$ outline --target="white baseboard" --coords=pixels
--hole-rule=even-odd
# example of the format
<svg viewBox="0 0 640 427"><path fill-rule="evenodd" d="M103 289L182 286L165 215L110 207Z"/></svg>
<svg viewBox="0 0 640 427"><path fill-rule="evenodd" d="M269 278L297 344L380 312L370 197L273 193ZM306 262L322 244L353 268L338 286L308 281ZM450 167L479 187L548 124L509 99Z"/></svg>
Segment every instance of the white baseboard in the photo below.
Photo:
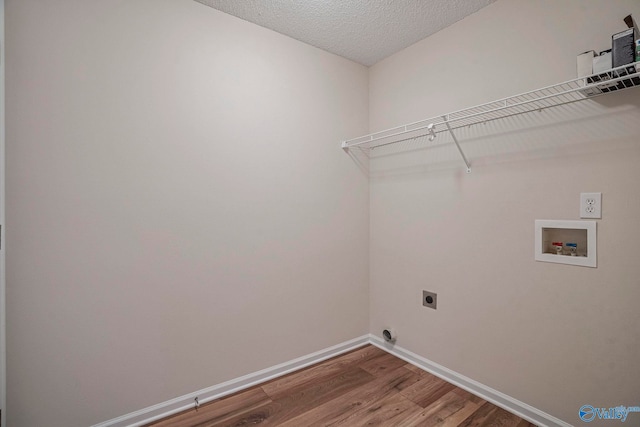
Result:
<svg viewBox="0 0 640 427"><path fill-rule="evenodd" d="M248 388L350 351L368 344L371 344L389 353L478 396L540 427L572 427L571 425L544 412L436 363L405 349L388 343L373 334L368 334L293 360L170 400L114 419L97 424L91 427L138 427L143 425L194 407L194 400L197 396L200 404L205 403Z"/></svg>
<svg viewBox="0 0 640 427"><path fill-rule="evenodd" d="M514 414L540 427L572 427L572 425L565 422L516 399L469 378L403 348L388 343L382 339L370 333L370 343L381 349L426 371L481 398Z"/></svg>
<svg viewBox="0 0 640 427"><path fill-rule="evenodd" d="M163 418L194 407L194 400L197 396L200 404L208 402L248 388L339 355L371 343L369 335L365 335L299 358L259 371L201 390L131 413L97 424L91 427L137 427Z"/></svg>

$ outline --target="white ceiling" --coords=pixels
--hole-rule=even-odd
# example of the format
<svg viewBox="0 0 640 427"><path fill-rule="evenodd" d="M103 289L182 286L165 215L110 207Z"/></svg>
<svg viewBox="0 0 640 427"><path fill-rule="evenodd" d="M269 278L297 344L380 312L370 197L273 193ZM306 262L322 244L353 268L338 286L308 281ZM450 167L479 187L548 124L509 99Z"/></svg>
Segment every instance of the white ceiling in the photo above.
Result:
<svg viewBox="0 0 640 427"><path fill-rule="evenodd" d="M369 66L454 23L490 4L496 0L194 0L216 9L357 62Z"/></svg>

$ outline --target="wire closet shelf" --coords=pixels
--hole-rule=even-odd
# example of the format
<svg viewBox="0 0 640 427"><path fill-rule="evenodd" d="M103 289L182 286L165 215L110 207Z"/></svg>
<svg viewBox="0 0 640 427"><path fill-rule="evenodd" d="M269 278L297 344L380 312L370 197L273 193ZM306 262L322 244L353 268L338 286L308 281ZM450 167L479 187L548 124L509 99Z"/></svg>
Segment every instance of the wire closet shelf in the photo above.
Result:
<svg viewBox="0 0 640 427"><path fill-rule="evenodd" d="M342 148L346 151L355 147L366 150L370 150L396 143L428 136L432 141L438 133L449 132L467 168L470 173L470 165L453 131L457 129L491 121L590 99L605 94L640 86L640 61L603 72L567 81L531 91L438 116L343 141Z"/></svg>

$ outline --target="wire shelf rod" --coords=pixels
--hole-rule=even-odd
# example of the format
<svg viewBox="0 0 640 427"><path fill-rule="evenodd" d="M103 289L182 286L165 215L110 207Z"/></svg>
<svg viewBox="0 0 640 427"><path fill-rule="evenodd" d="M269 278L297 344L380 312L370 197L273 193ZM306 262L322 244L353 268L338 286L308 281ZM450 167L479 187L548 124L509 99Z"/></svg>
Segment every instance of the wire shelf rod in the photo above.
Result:
<svg viewBox="0 0 640 427"><path fill-rule="evenodd" d="M483 104L452 112L443 116L425 119L370 134L365 136L343 141L342 148L354 147L404 135L411 132L417 132L427 129L431 124L435 126L442 125L446 122L450 123L464 122L463 125L450 126L452 129L507 117L515 115L562 105L591 98L614 91L619 90L614 84L622 82L623 89L638 86L632 79L640 77L640 63L634 63L613 69L606 72L575 79ZM588 82L589 77L597 77L605 74L617 76L605 81ZM585 95L579 95L577 93L598 87L600 92L589 96ZM373 147L378 147L418 137L422 135L415 135L411 137L387 143L377 144ZM620 74L632 66L637 66L635 73ZM513 108L515 112L504 115L496 114ZM534 103L534 108L523 108L524 111L518 111L519 107L524 107ZM603 87L612 89L604 91ZM441 131L435 130L436 135Z"/></svg>
<svg viewBox="0 0 640 427"><path fill-rule="evenodd" d="M469 174L471 171L470 165L468 160L460 146L458 141L453 131L450 126L449 121L446 116L443 116L444 121L447 128L456 146L458 151L462 158L466 166L466 170Z"/></svg>

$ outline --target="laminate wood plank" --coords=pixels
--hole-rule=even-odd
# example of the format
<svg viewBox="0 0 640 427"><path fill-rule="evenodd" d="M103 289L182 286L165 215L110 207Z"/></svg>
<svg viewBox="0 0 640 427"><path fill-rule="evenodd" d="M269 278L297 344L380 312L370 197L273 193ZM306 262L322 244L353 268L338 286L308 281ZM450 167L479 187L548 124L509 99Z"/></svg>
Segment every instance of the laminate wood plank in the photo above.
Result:
<svg viewBox="0 0 640 427"><path fill-rule="evenodd" d="M534 425L415 366L407 363L374 346L369 345L323 362L201 406L197 411L193 409L150 424L156 427L209 427L254 425L295 427L340 425L345 426L375 425L413 427L535 427Z"/></svg>
<svg viewBox="0 0 640 427"><path fill-rule="evenodd" d="M406 362L388 353L385 352L377 357L372 358L359 364L359 367L370 373L374 375L380 375L406 365Z"/></svg>
<svg viewBox="0 0 640 427"><path fill-rule="evenodd" d="M204 423L213 423L220 422L272 402L268 395L259 387L252 388L202 405L197 410L191 409L149 424L146 426L163 427L192 427Z"/></svg>
<svg viewBox="0 0 640 427"><path fill-rule="evenodd" d="M516 415L511 413L488 402L479 407L479 409L462 422L458 427L536 427L536 425L522 419Z"/></svg>
<svg viewBox="0 0 640 427"><path fill-rule="evenodd" d="M327 360L315 365L267 382L262 385L263 390L270 396L277 398L280 394L281 389L285 395L288 389L306 383L310 383L314 381L318 378L330 376L352 366L357 366L366 361L383 355L387 353L372 345L368 345L361 348Z"/></svg>
<svg viewBox="0 0 640 427"><path fill-rule="evenodd" d="M519 417L501 408L497 407L482 425L484 427L517 427L521 424L523 420Z"/></svg>
<svg viewBox="0 0 640 427"><path fill-rule="evenodd" d="M463 389L457 387L454 391L456 393L470 401L479 405L486 403L487 402L483 399Z"/></svg>
<svg viewBox="0 0 640 427"><path fill-rule="evenodd" d="M417 414L406 420L402 425L406 427L414 427L418 426L425 427L456 427L478 409L479 405L476 404L458 394L453 390L442 397Z"/></svg>
<svg viewBox="0 0 640 427"><path fill-rule="evenodd" d="M260 424L262 426L270 426L277 425L270 420L281 410L281 405L276 403L272 403L260 407L245 413L218 423L206 424L199 425L193 427L235 427Z"/></svg>
<svg viewBox="0 0 640 427"><path fill-rule="evenodd" d="M491 416L498 408L488 402L479 407L476 411L463 421L458 427L480 427L487 426L486 422Z"/></svg>
<svg viewBox="0 0 640 427"><path fill-rule="evenodd" d="M405 367L408 369L413 371L421 375L425 375L429 373L426 371L410 363L406 363Z"/></svg>
<svg viewBox="0 0 640 427"><path fill-rule="evenodd" d="M356 411L348 417L340 421L328 425L335 426L405 426L406 419L422 411L422 408L399 394L395 394L381 400L377 400L362 408Z"/></svg>
<svg viewBox="0 0 640 427"><path fill-rule="evenodd" d="M200 427L225 426L238 426L250 424L279 425L324 403L339 398L344 394L374 380L373 376L364 370L357 368L352 368L344 372L339 373L318 383L298 385L287 394L272 402L219 423L206 424Z"/></svg>
<svg viewBox="0 0 640 427"><path fill-rule="evenodd" d="M424 408L425 408L455 389L455 386L433 375L427 373L427 375L421 376L420 380L411 386L400 392L405 397Z"/></svg>
<svg viewBox="0 0 640 427"><path fill-rule="evenodd" d="M403 367L396 369L378 377L374 380L336 399L332 400L282 424L284 426L293 427L317 425L331 425L339 422L347 418L359 409L376 401L385 399L398 393L397 387L418 374Z"/></svg>
<svg viewBox="0 0 640 427"><path fill-rule="evenodd" d="M407 365L403 365L404 368L410 371L413 375L408 376L401 381L397 383L394 387L395 390L400 391L404 390L410 387L418 382L422 380L422 375L412 370L408 369Z"/></svg>
<svg viewBox="0 0 640 427"><path fill-rule="evenodd" d="M465 406L458 411L450 415L446 418L444 418L442 422L437 425L439 427L457 427L466 419L473 413L476 411L479 406L472 402L468 402ZM425 427L427 425L422 425Z"/></svg>

